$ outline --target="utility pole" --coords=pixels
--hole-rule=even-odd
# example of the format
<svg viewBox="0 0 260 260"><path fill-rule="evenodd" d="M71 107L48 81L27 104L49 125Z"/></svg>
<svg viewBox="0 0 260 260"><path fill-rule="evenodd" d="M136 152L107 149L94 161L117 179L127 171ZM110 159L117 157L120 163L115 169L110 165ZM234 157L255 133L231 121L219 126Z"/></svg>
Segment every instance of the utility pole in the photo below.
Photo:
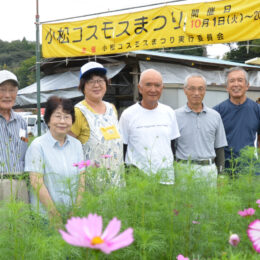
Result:
<svg viewBox="0 0 260 260"><path fill-rule="evenodd" d="M38 136L42 135L41 134L41 109L40 90L40 48L39 29L40 24L39 19L39 8L38 0L36 0L36 15L35 19L36 31L36 73L37 91L37 115L38 121L37 119L38 132Z"/></svg>

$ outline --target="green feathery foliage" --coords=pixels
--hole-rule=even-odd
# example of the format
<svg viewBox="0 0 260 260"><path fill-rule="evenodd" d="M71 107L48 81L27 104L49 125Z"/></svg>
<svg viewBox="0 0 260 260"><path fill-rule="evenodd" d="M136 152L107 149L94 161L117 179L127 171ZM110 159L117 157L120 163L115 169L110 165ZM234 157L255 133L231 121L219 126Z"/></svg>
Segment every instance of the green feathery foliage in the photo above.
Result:
<svg viewBox="0 0 260 260"><path fill-rule="evenodd" d="M259 259L259 254L255 252L247 235L247 228L250 222L260 217L260 210L255 201L260 198L260 176L254 174L259 162L251 154L255 152L247 148L240 160L240 173L234 179L226 175L219 176L217 186L211 186L203 180L195 179L188 175L184 178L176 178L175 185L164 185L159 183L159 175L149 176L135 169L129 169L126 173L126 187L114 187L94 180L98 174L105 174L102 169L95 169L87 168L86 177L89 185L83 195L83 199L80 206L73 205L73 216L85 217L90 213L96 213L102 216L104 228L115 215L122 223L121 231L131 226L134 230L134 243L128 247L115 251L109 255L99 254L99 259L145 259L150 260L157 259L176 259L177 255L181 254L192 259L220 259L224 260L231 259L239 259L254 260ZM0 209L0 259L45 259L93 259L94 255L91 249L74 247L66 243L56 229L46 220L31 210L29 206L21 203L11 201L7 203L2 202ZM231 233L239 234L241 242L236 247L232 247L228 242ZM237 212L250 207L256 209L255 215L248 217L241 217ZM65 217L67 212L61 212Z"/></svg>

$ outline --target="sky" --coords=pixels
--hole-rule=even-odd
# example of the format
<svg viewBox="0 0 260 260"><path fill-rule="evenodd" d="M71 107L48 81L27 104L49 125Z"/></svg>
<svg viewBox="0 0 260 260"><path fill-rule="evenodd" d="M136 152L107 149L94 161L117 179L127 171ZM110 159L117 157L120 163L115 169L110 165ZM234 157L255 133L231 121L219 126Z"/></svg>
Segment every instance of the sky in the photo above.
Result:
<svg viewBox="0 0 260 260"><path fill-rule="evenodd" d="M168 2L161 0L96 0L92 1L86 0L38 0L38 7L40 18L40 22L42 22L59 19L81 16L90 14L140 6ZM1 0L0 6L1 10L0 19L0 39L4 41L22 40L24 37L30 41L36 41L36 27L35 23L36 9L36 4L37 0ZM225 45L219 44L215 44L207 47L208 55L212 57L222 56L225 52L229 50ZM174 4L183 4L188 3L207 2L200 0L183 0L178 3L171 3ZM131 12L136 12L142 9L132 9ZM88 19L88 17L84 17L79 20ZM154 6L149 8L155 8L160 6ZM117 13L112 13L108 15L114 15Z"/></svg>

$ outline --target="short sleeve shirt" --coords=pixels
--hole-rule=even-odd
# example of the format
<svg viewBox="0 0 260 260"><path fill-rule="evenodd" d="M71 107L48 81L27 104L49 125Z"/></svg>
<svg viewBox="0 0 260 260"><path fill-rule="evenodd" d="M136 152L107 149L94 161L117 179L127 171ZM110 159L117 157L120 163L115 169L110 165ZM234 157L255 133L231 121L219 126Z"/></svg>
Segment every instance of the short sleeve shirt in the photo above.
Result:
<svg viewBox="0 0 260 260"><path fill-rule="evenodd" d="M4 117L0 115L0 173L15 174L19 173L23 173L24 169L24 165L25 155L28 145L27 132L27 126L25 120L19 115L12 110L11 111L11 116L8 122Z"/></svg>
<svg viewBox="0 0 260 260"><path fill-rule="evenodd" d="M215 110L218 111L221 116L224 125L228 143L228 147L225 148L225 155L226 159L231 157L231 148L233 155L238 156L241 149L247 146L254 146L254 143L257 133L260 134L260 105L248 98L243 104L238 105L234 104L228 99L214 107Z"/></svg>
<svg viewBox="0 0 260 260"><path fill-rule="evenodd" d="M25 172L33 172L43 174L44 183L53 201L56 206L71 207L71 201L75 200L78 188L79 176L79 169L73 166L74 163L77 163L83 160L83 152L81 143L75 138L68 135L64 144L60 146L57 140L52 137L52 136L49 130L47 133L33 140L26 153L25 162ZM37 206L37 197L34 191L31 190L30 198L33 205ZM45 212L43 207L41 204L41 211Z"/></svg>
<svg viewBox="0 0 260 260"><path fill-rule="evenodd" d="M176 157L179 159L186 160L190 159L194 160L211 159L216 158L215 149L227 146L226 136L223 124L220 115L214 110L204 105L203 110L199 113L193 112L187 105L175 110L181 136L177 139L176 144Z"/></svg>
<svg viewBox="0 0 260 260"><path fill-rule="evenodd" d="M127 149L126 160L126 164L134 165L148 173L155 173L164 169L167 169L169 179L174 180L173 163L173 154L171 148L171 141L179 137L179 131L174 111L170 107L160 103L158 105L155 109L149 110L144 108L138 103L128 108L122 113L119 123L120 130L123 137L123 142L128 145Z"/></svg>

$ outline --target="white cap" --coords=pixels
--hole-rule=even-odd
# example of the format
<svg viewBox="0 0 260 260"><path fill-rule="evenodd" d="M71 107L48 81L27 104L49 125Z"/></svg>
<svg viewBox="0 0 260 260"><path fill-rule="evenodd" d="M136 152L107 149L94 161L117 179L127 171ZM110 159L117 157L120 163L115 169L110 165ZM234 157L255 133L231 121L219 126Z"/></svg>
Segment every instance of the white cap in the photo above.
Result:
<svg viewBox="0 0 260 260"><path fill-rule="evenodd" d="M17 78L12 72L5 70L1 70L0 73L0 84L1 84L6 81L9 80L10 80L14 81L17 86L19 85Z"/></svg>
<svg viewBox="0 0 260 260"><path fill-rule="evenodd" d="M85 64L81 67L80 72L80 79L84 76L86 76L88 74L97 71L95 72L100 72L104 74L104 76L107 72L107 71L103 66L102 64L95 62L89 62Z"/></svg>

